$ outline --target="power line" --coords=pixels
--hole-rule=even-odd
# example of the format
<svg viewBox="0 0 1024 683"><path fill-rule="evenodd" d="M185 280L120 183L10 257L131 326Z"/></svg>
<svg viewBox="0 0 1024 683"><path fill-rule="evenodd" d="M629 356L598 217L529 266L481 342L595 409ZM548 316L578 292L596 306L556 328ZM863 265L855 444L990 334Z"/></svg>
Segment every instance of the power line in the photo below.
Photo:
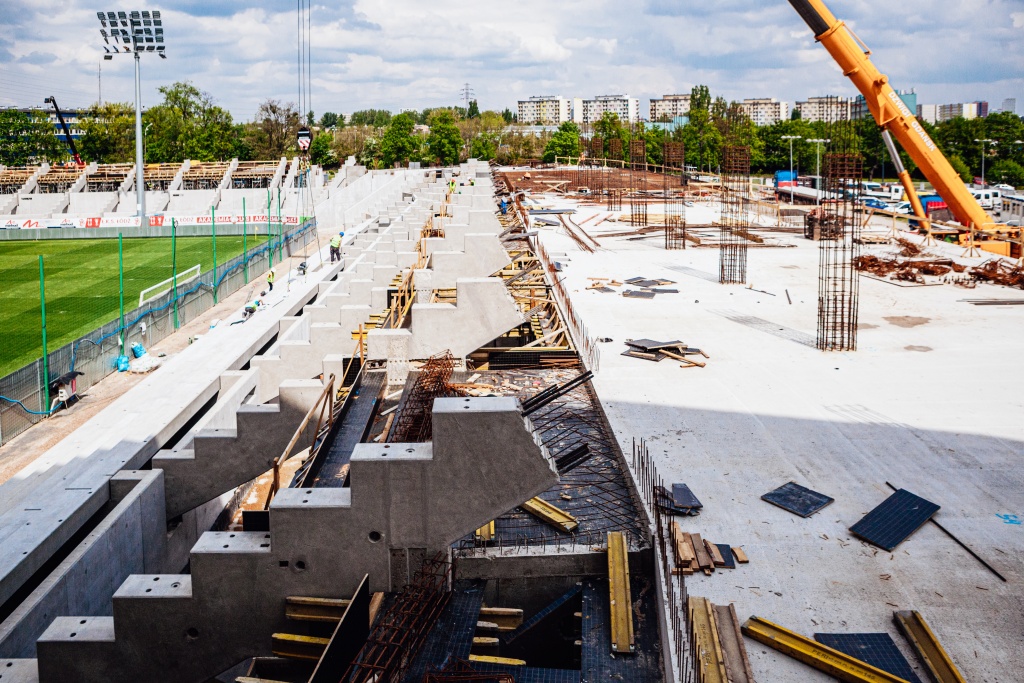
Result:
<svg viewBox="0 0 1024 683"><path fill-rule="evenodd" d="M460 95L461 95L465 103L465 107L468 112L470 100L475 97L475 93L472 89L469 83L467 82L460 91Z"/></svg>

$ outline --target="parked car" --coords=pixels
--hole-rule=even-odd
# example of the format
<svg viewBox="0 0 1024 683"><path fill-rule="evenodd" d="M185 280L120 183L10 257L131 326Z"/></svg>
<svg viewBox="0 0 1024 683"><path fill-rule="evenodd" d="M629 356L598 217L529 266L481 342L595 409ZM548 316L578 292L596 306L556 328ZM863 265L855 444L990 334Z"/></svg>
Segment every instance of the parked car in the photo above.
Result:
<svg viewBox="0 0 1024 683"><path fill-rule="evenodd" d="M909 201L905 201L896 204L891 207L890 210L895 213L902 214L911 214L913 210Z"/></svg>
<svg viewBox="0 0 1024 683"><path fill-rule="evenodd" d="M888 210L890 205L879 199L874 197L860 197L857 202L865 209Z"/></svg>
<svg viewBox="0 0 1024 683"><path fill-rule="evenodd" d="M1017 190L1013 186L1005 183L1001 183L993 186L995 188L1007 192L1014 192Z"/></svg>

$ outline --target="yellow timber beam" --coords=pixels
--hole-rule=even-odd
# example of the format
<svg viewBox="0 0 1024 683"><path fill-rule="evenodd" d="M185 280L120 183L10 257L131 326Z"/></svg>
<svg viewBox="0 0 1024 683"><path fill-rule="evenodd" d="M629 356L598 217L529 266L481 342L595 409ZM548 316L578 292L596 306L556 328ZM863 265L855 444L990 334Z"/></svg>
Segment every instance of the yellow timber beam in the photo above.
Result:
<svg viewBox="0 0 1024 683"><path fill-rule="evenodd" d="M326 647L329 642L329 638L324 638L282 633L274 633L272 637L272 653L277 656L294 659L300 659L317 661L321 658Z"/></svg>
<svg viewBox="0 0 1024 683"><path fill-rule="evenodd" d="M628 560L628 549L624 535L620 532L608 532L608 556L611 624L611 649L614 654L635 654L635 644Z"/></svg>
<svg viewBox="0 0 1024 683"><path fill-rule="evenodd" d="M798 660L841 681L849 683L907 683L904 679L895 676L850 656L759 617L753 616L741 627L743 634Z"/></svg>
<svg viewBox="0 0 1024 683"><path fill-rule="evenodd" d="M520 505L525 511L537 517L545 522L568 532L572 532L578 528L578 523L576 518L553 505L539 498L533 498Z"/></svg>
<svg viewBox="0 0 1024 683"><path fill-rule="evenodd" d="M895 611L894 620L932 676L939 683L966 683L964 679L920 613L916 611Z"/></svg>
<svg viewBox="0 0 1024 683"><path fill-rule="evenodd" d="M698 664L699 675L698 680L702 683L727 683L727 676L723 652L717 629L716 619L712 603L706 598L690 596L688 603L690 626L693 637L695 654Z"/></svg>

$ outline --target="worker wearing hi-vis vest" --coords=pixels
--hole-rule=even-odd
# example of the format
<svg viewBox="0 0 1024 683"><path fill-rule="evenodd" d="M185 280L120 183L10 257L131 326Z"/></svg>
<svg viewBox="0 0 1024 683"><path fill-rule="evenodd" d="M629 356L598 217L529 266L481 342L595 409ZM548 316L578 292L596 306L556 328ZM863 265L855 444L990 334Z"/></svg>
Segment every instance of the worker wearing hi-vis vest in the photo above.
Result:
<svg viewBox="0 0 1024 683"><path fill-rule="evenodd" d="M267 280L269 288L269 291L272 291L274 283L276 276L274 269L270 269L267 275Z"/></svg>
<svg viewBox="0 0 1024 683"><path fill-rule="evenodd" d="M332 237L330 241L330 255L331 263L341 260L341 253L340 249L342 240L343 232Z"/></svg>

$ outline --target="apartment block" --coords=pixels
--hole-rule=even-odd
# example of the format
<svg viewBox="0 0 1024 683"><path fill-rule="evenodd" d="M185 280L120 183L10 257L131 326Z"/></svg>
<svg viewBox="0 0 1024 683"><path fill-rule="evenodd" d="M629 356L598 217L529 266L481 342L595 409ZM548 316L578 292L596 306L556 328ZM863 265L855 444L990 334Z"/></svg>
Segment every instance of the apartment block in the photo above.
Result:
<svg viewBox="0 0 1024 683"><path fill-rule="evenodd" d="M740 107L757 126L770 125L789 118L790 114L789 103L781 102L773 98L755 98L746 99L739 103Z"/></svg>
<svg viewBox="0 0 1024 683"><path fill-rule="evenodd" d="M571 120L572 110L572 103L569 99L559 96L534 96L524 100L518 101L518 119L520 123L528 124L555 125Z"/></svg>
<svg viewBox="0 0 1024 683"><path fill-rule="evenodd" d="M821 96L819 97L811 97L804 101L798 101L795 105L796 110L800 112L801 118L806 121L826 121L851 120L851 102L850 98L831 96Z"/></svg>
<svg viewBox="0 0 1024 683"><path fill-rule="evenodd" d="M650 99L649 120L652 121L672 120L678 117L688 115L691 107L691 94L677 94L675 95L665 95L662 99Z"/></svg>
<svg viewBox="0 0 1024 683"><path fill-rule="evenodd" d="M600 120L605 113L615 113L623 122L636 123L639 119L639 100L625 95L605 95L582 101L582 123L592 123Z"/></svg>

